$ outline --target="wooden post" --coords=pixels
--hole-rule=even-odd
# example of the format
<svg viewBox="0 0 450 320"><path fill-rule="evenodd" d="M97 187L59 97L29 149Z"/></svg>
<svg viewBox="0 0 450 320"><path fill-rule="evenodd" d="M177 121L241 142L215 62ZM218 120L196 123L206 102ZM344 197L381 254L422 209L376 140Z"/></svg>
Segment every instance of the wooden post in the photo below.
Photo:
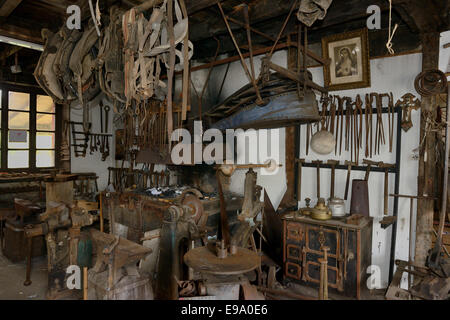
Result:
<svg viewBox="0 0 450 320"><path fill-rule="evenodd" d="M280 207L291 207L296 205L295 196L295 159L298 155L295 154L296 149L296 143L300 143L295 139L296 135L296 127L285 127L285 163L286 177L287 189L285 194L280 204ZM293 47L288 47L287 64L289 70L296 71L297 69L297 48ZM288 36L288 43L290 43L290 36Z"/></svg>
<svg viewBox="0 0 450 320"><path fill-rule="evenodd" d="M436 111L432 103L432 97L422 97L422 104L420 128L420 139L417 141L425 141L423 148L420 153L419 163L418 186L418 196L434 198L434 192L433 183L436 172L435 167L435 161L436 157L435 150L435 145L436 139L435 134L430 132L426 133L425 131L427 115L435 119L436 115ZM418 199L415 247L415 263L424 266L428 255L428 251L432 248L433 220L434 210L434 200L430 199ZM421 36L423 50L422 67L423 71L434 69L438 69L439 55L439 41L440 35L437 31L432 33L423 33Z"/></svg>
<svg viewBox="0 0 450 320"><path fill-rule="evenodd" d="M99 196L100 218L99 216L100 222L100 231L103 232L104 232L104 225L103 208L103 203L102 199L103 195L103 192L100 192Z"/></svg>

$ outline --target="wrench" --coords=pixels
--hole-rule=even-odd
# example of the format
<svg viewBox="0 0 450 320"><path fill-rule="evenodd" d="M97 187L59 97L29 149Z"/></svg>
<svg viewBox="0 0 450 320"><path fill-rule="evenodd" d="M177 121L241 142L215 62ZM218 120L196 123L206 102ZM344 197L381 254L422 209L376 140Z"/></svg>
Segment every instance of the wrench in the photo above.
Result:
<svg viewBox="0 0 450 320"><path fill-rule="evenodd" d="M109 114L110 108L109 106L105 106L104 108L105 112L105 133L108 133L109 118Z"/></svg>

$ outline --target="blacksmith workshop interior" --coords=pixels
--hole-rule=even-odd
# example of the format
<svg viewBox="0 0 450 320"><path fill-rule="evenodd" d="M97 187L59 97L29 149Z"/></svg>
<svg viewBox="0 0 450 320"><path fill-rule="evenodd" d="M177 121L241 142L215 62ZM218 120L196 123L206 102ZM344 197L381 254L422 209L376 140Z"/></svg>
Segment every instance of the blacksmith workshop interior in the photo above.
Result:
<svg viewBox="0 0 450 320"><path fill-rule="evenodd" d="M450 204L448 200L449 141L450 0L0 0L0 300L450 300Z"/></svg>

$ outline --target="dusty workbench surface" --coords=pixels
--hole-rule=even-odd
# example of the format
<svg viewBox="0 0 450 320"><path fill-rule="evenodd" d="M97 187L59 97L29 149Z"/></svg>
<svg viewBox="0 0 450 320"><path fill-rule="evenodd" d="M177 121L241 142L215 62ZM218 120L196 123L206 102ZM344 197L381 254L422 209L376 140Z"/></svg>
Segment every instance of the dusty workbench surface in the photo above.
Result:
<svg viewBox="0 0 450 320"><path fill-rule="evenodd" d="M280 218L289 221L294 221L325 226L342 227L354 229L361 229L365 227L365 226L373 221L372 217L361 216L357 216L357 217L349 215L342 217L337 218L337 217L332 218L328 220L318 220L311 218L307 216L301 215L295 212L290 212L285 214ZM354 222L349 222L352 217Z"/></svg>

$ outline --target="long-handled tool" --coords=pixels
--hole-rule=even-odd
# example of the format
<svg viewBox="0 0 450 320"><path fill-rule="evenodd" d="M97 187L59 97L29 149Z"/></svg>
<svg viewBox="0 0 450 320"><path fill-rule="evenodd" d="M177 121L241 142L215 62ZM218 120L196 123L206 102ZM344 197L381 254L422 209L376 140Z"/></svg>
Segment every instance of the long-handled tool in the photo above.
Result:
<svg viewBox="0 0 450 320"><path fill-rule="evenodd" d="M357 163L349 161L345 161L345 165L347 165L347 174L346 183L345 187L344 200L347 200L348 198L349 185L350 181L352 166L356 166L357 164Z"/></svg>
<svg viewBox="0 0 450 320"><path fill-rule="evenodd" d="M362 163L367 165L364 181L368 181L370 172L372 166L378 166L383 162L377 162L366 159L364 159Z"/></svg>
<svg viewBox="0 0 450 320"><path fill-rule="evenodd" d="M377 167L384 168L385 173L384 186L384 215L387 216L388 216L389 212L388 205L388 198L389 194L388 190L389 186L389 169L394 168L395 168L395 164L388 164L381 162Z"/></svg>
<svg viewBox="0 0 450 320"><path fill-rule="evenodd" d="M361 98L360 95L357 95L355 103L355 129L356 143L355 158L355 162L359 164L359 150L361 149L362 145L362 130L363 116L363 112L362 107L363 103ZM359 116L359 121L358 118L358 114Z"/></svg>
<svg viewBox="0 0 450 320"><path fill-rule="evenodd" d="M335 171L336 167L339 163L339 161L337 160L329 160L328 159L327 164L331 165L331 174L330 193L330 198L333 199L335 194Z"/></svg>
<svg viewBox="0 0 450 320"><path fill-rule="evenodd" d="M314 161L311 162L314 164L316 164L317 172L317 198L319 199L321 198L320 193L320 166L322 163L322 161L318 160Z"/></svg>
<svg viewBox="0 0 450 320"><path fill-rule="evenodd" d="M342 153L342 142L343 136L344 118L344 113L343 100L341 97L337 96L334 98L337 98L338 102L338 110L337 112L340 119L339 141L339 155L343 154ZM339 133L336 133L336 137L337 135ZM337 147L337 142L336 145Z"/></svg>
<svg viewBox="0 0 450 320"><path fill-rule="evenodd" d="M384 93L386 94L382 94L381 93L380 98L382 104L383 98L387 97L388 99L388 130L389 148L389 152L392 152L393 144L394 123L394 102L393 95L391 92L390 94Z"/></svg>

